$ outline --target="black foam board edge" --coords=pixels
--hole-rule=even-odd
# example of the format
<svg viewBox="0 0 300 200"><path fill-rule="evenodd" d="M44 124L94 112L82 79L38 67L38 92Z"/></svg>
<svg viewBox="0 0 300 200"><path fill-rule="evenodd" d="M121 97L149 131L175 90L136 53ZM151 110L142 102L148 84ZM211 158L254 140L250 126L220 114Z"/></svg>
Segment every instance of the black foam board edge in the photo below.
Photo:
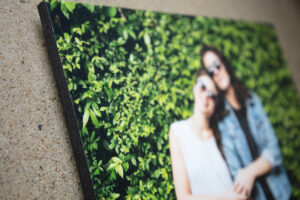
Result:
<svg viewBox="0 0 300 200"><path fill-rule="evenodd" d="M70 94L68 90L67 83L64 74L62 65L56 43L54 32L48 7L46 2L43 1L37 6L41 21L47 49L50 59L57 85L60 98L62 103L64 115L67 123L68 130L72 145L81 182L84 194L84 198L88 200L97 200L96 195L93 187L93 183L90 177L90 174L86 158L84 153L83 144L80 135L79 128L77 122L75 112L72 103Z"/></svg>

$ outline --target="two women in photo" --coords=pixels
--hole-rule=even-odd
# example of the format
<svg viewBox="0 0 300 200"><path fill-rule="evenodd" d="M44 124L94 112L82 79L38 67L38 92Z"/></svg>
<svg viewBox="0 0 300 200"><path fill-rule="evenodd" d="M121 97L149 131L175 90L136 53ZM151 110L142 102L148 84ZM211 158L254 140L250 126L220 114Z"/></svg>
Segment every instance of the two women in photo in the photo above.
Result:
<svg viewBox="0 0 300 200"><path fill-rule="evenodd" d="M253 92L248 90L245 86L235 75L232 66L222 53L212 46L204 46L200 53L203 69L200 70L193 88L194 100L194 111L192 117L172 123L170 127L170 147L173 177L177 199L250 199L261 200L278 199L283 200L291 198L291 187L285 170L282 163L282 159L277 138L260 101L257 95Z"/></svg>

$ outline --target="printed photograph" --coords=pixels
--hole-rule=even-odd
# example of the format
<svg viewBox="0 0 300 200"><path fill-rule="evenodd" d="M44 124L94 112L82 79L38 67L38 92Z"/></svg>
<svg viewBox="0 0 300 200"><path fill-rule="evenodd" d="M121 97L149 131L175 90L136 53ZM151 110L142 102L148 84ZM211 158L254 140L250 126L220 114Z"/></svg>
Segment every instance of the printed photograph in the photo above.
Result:
<svg viewBox="0 0 300 200"><path fill-rule="evenodd" d="M195 199L232 199L275 200L300 199L300 157L296 155L300 150L300 101L275 30L271 24L200 16L193 16L159 12L53 0L46 0L61 65L74 111L85 158L89 169L87 174L92 180L94 192L99 200L116 199L136 200Z"/></svg>

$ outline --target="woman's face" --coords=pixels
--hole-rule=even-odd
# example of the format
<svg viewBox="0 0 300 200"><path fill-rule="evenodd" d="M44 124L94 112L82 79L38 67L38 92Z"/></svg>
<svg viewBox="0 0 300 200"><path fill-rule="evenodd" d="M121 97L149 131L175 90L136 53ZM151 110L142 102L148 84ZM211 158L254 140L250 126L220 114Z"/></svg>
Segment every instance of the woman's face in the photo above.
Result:
<svg viewBox="0 0 300 200"><path fill-rule="evenodd" d="M206 117L210 117L213 113L216 105L216 101L217 91L216 87L212 79L207 75L200 75L197 79L193 89L194 96L196 108L200 110Z"/></svg>
<svg viewBox="0 0 300 200"><path fill-rule="evenodd" d="M211 51L207 51L203 56L203 62L204 66L209 72L211 76L214 80L217 85L222 91L226 91L229 88L230 84L230 77L224 65L221 61L219 57L213 52Z"/></svg>

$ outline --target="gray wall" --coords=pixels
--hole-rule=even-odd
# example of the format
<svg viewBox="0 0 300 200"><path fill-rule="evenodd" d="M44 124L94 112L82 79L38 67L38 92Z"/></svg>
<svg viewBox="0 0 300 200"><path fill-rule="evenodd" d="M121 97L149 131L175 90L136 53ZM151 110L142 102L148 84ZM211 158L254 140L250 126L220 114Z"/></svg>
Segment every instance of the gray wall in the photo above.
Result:
<svg viewBox="0 0 300 200"><path fill-rule="evenodd" d="M80 183L62 109L55 82L45 45L38 12L36 7L41 0L20 0L8 1L0 0L0 7L0 129L0 199L82 199L83 197ZM118 6L129 8L149 9L155 11L159 11L235 19L249 20L261 22L269 22L273 24L277 32L278 38L288 63L289 69L299 93L300 89L300 0L294 0L155 0L118 0L94 1L90 0L81 2Z"/></svg>

